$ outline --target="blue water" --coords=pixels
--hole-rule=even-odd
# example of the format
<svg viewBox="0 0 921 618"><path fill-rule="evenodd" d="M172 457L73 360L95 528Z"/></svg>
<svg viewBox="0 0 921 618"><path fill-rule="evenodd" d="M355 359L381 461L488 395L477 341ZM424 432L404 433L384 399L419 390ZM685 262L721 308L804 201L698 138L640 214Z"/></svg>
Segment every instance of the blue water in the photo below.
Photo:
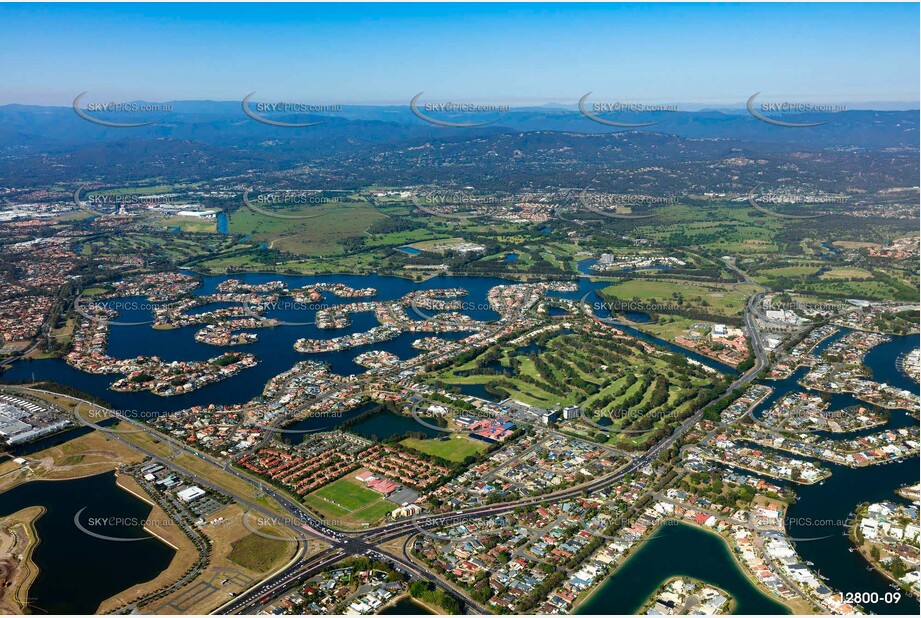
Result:
<svg viewBox="0 0 921 618"><path fill-rule="evenodd" d="M217 229L218 233L227 235L230 234L228 224L228 218L225 212L221 211L216 216L217 225Z"/></svg>
<svg viewBox="0 0 921 618"><path fill-rule="evenodd" d="M359 347L344 351L321 354L303 354L294 350L293 345L298 338L307 337L325 339L368 330L379 324L372 313L352 314L352 324L345 329L321 330L312 325L295 326L289 325L249 330L258 334L259 341L238 348L257 356L259 363L233 377L180 396L162 397L148 393L117 393L107 387L120 376L89 374L73 369L60 359L17 361L1 378L12 381L49 380L77 388L111 403L114 408L127 411L170 412L197 405L245 403L260 395L269 379L287 370L301 360L316 360L329 363L332 371L346 376L364 373L365 369L354 363L354 358L372 347ZM460 287L470 291L464 301L473 308L462 312L479 321L496 320L500 314L488 308L487 292L496 285L509 284L507 280L488 277L434 277L420 284L404 278L375 275L334 275L288 276L271 273L250 273L231 276L204 276L202 285L193 292L198 295L213 294L221 281L232 277L254 285L283 279L291 290L319 282L340 282L354 288L375 287L380 300L397 299L414 290ZM108 353L117 359L156 355L167 361L204 360L220 355L226 348L198 343L192 338L200 326L195 325L169 330L155 330L146 324L135 326L113 326L110 330ZM641 332L627 325L620 325L621 329L637 337L699 361L721 371L736 373L731 368ZM404 333L395 339L373 346L394 354L404 360L420 354L410 344L427 333ZM271 309L265 315L289 322L313 322L317 308L310 306L298 308ZM149 322L152 316L145 300L136 298L139 309L122 309L118 322ZM576 300L607 285L582 278L578 282L578 291L568 293L550 293L555 297ZM326 295L322 302L327 305L348 304L352 300ZM486 395L480 386L469 385L461 390L467 394ZM462 338L469 333L450 333L437 336L451 340ZM597 311L600 317L610 317L604 309ZM593 302L601 299L590 294L587 300Z"/></svg>
<svg viewBox="0 0 921 618"><path fill-rule="evenodd" d="M518 260L519 256L519 254L515 253L509 253L504 257L504 261L507 262L513 262Z"/></svg>
<svg viewBox="0 0 921 618"><path fill-rule="evenodd" d="M641 323L651 323L651 316L648 314L643 312L627 311L622 313L626 319L632 322Z"/></svg>
<svg viewBox="0 0 921 618"><path fill-rule="evenodd" d="M779 602L756 587L740 569L724 541L714 533L683 523L675 526L663 526L644 544L626 559L617 571L607 579L593 596L577 609L577 615L632 615L637 613L646 601L667 578L677 576L692 577L717 586L731 595L736 605L734 613L741 615L781 615L789 613Z"/></svg>
<svg viewBox="0 0 921 618"><path fill-rule="evenodd" d="M440 438L449 434L424 426L409 416L399 415L389 411L384 411L361 421L349 427L348 431L370 439L385 440L395 435L400 435L410 432L421 433L430 438Z"/></svg>
<svg viewBox="0 0 921 618"><path fill-rule="evenodd" d="M584 259L577 262L577 270L581 273L585 275L595 276L598 274L596 272L591 270L591 266L597 264L598 260L593 258Z"/></svg>
<svg viewBox="0 0 921 618"><path fill-rule="evenodd" d="M449 385L452 390L456 389L463 394L498 403L501 398L491 394L486 391L485 384L469 383L465 383L467 384Z"/></svg>
<svg viewBox="0 0 921 618"><path fill-rule="evenodd" d="M174 549L148 533L138 523L150 517L151 506L117 485L115 473L108 472L99 475L69 480L27 482L0 494L0 518L33 506L43 506L47 511L35 521L35 529L40 541L33 551L33 559L40 571L29 591L29 614L93 614L104 600L135 585L154 579L169 565L175 554ZM100 539L80 532L74 524L75 515L82 510L80 522L97 533L118 538L141 538L136 542L118 542ZM90 524L94 521L104 521L106 525Z"/></svg>
<svg viewBox="0 0 921 618"><path fill-rule="evenodd" d="M403 246L396 249L400 251L406 253L410 255L417 255L422 253L422 251L418 249L411 247L407 246Z"/></svg>
<svg viewBox="0 0 921 618"><path fill-rule="evenodd" d="M916 457L898 463L853 469L823 461L807 458L832 470L832 476L822 483L808 486L795 485L797 500L788 510L788 534L794 538L816 540L796 542L796 549L803 560L814 563L818 573L827 578L827 585L838 592L878 592L881 602L864 604L865 609L878 614L918 615L918 601L903 593L898 603L884 603L885 592L892 592L888 580L874 570L868 571L866 561L858 553L849 551L852 545L841 522L847 522L859 503L880 501L907 502L893 492L901 486L918 482L918 461ZM746 579L735 576L739 572L732 560L722 560L725 550L717 546L723 543L711 535L713 547L704 548L699 545L709 533L685 526L663 528L659 538L649 542L624 564L577 613L584 614L621 614L635 612L659 582L676 575L690 575L721 586L739 599L741 593L758 601ZM892 384L908 379L894 363L901 354L918 346L918 335L893 338L892 342L875 347L864 360L878 380ZM787 379L767 382L775 391L754 411L757 417L786 394L805 390L796 383L809 369L801 368ZM887 427L894 429L918 424L906 411L893 410ZM746 601L735 609L738 614L752 613L773 614L787 612L781 607L750 606ZM851 394L843 393L830 396L831 411L859 403ZM846 334L845 330L819 345L820 350ZM847 434L851 436L880 431L876 428ZM767 477L746 472L761 479Z"/></svg>
<svg viewBox="0 0 921 618"><path fill-rule="evenodd" d="M919 338L917 334L900 337L894 337L891 342L881 344L871 349L865 357L865 364L870 367L876 380L898 388L918 393L920 388L919 383L913 380L899 368L899 361L900 357L907 354L919 346Z"/></svg>
<svg viewBox="0 0 921 618"><path fill-rule="evenodd" d="M797 543L797 550L804 560L812 561L834 589L841 591L877 592L881 595L890 590L886 579L874 571L866 571L867 563L859 554L849 552L851 545L841 525L818 525L812 522L846 521L859 503L902 500L893 492L900 486L917 482L918 460L914 458L899 463L854 469L805 457L832 470L832 476L821 484L795 487L797 502L787 511L790 522L788 532L793 537L808 538L830 536L814 541ZM917 391L918 386L907 378L897 367L896 361L901 354L919 345L919 335L895 336L892 341L873 348L866 356L864 361L876 380ZM790 392L817 392L802 388L797 382L809 369L801 366L787 379L767 382L775 391L755 409L754 414L758 418L778 400ZM880 614L902 613L918 614L918 602L903 594L899 604L867 603L865 608ZM853 405L865 405L850 393L837 393L829 395L830 411L837 411ZM916 420L903 410L893 410L887 427L894 429L918 424ZM850 331L843 329L839 333L822 342L816 349L820 352ZM848 438L878 432L881 427L847 433ZM822 434L834 439L841 438L840 434Z"/></svg>
<svg viewBox="0 0 921 618"><path fill-rule="evenodd" d="M281 439L293 442L300 442L309 437L312 433L331 430L343 423L368 412L379 406L375 403L371 402L344 413L340 416L325 416L309 417L294 423L285 428L293 432L298 431L306 432L301 434L293 433L281 434Z"/></svg>
<svg viewBox="0 0 921 618"><path fill-rule="evenodd" d="M241 348L257 355L259 364L237 376L182 396L165 398L146 393L117 393L107 389L116 376L88 374L72 369L59 359L18 361L2 378L12 380L42 379L55 381L90 393L112 403L114 407L125 410L172 411L195 405L243 403L261 394L265 382L303 359L327 361L338 374L357 374L365 371L353 362L354 357L369 348L360 348L338 353L307 355L296 352L292 345L298 337L333 337L366 330L377 324L372 314L355 314L350 328L324 332L311 325L256 329L261 341ZM878 466L855 471L835 466L833 477L823 485L796 488L801 499L790 511L790 517L834 518L865 500L895 499L892 490L904 482L917 481L917 458L898 465ZM483 306L489 288L510 282L494 278L437 277L419 284L402 278L378 276L283 276L275 274L247 274L234 277L253 284L283 279L291 289L318 282L339 282L358 288L371 286L379 289L378 299L396 299L413 290L463 286L471 293L464 299L472 306ZM169 360L204 359L220 354L223 348L196 343L192 338L197 326L165 331L153 331L149 325L112 327L108 352L120 358L155 354ZM885 592L888 588L883 577L865 570L865 565L854 559L844 544L803 543L800 549L805 559L814 561L836 590ZM866 361L877 380L917 390L917 386L898 370L894 363L900 355L918 346L919 336L896 337L868 353ZM624 325L620 326L625 332L706 364L734 374L729 368ZM409 344L423 334L409 333L374 347L389 351L404 359L419 354ZM607 284L581 278L576 292L551 294L558 297L578 299L588 293L588 303L599 299L591 294ZM792 389L805 370L801 369L789 379L770 383L776 392L758 408L758 413ZM268 314L290 321L312 321L314 310L297 311L292 309ZM363 433L378 434L393 430L397 426L387 418L379 428L370 420L359 424ZM850 394L836 394L831 397L833 411L857 403ZM149 310L123 311L120 322L150 320ZM208 276L196 294L211 294L225 277ZM492 320L499 316L487 308L464 312L479 320ZM893 411L891 426L901 426L913 422L904 412ZM460 391L490 399L481 385L463 385ZM877 612L912 609L903 605L896 607L871 606ZM323 303L347 303L352 301L328 296ZM661 562L662 579L668 576L669 565ZM408 418L413 432L423 428ZM458 338L465 334L453 333L439 337ZM600 311L600 317L610 317Z"/></svg>

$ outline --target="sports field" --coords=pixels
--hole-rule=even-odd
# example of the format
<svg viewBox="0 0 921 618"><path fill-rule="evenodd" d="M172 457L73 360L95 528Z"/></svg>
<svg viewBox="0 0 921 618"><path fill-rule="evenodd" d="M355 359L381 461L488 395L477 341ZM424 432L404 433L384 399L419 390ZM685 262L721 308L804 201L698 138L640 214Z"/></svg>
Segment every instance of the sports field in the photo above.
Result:
<svg viewBox="0 0 921 618"><path fill-rule="evenodd" d="M370 524L378 521L397 506L384 499L381 494L365 487L353 478L355 473L350 474L305 496L304 503L318 513L325 516L327 520L344 527L355 527L366 523Z"/></svg>
<svg viewBox="0 0 921 618"><path fill-rule="evenodd" d="M445 440L408 438L400 442L403 446L453 462L461 462L467 457L485 451L488 446L487 443L464 436L452 436L450 440Z"/></svg>
<svg viewBox="0 0 921 618"><path fill-rule="evenodd" d="M348 511L355 511L381 498L381 494L360 485L349 477L344 477L319 489L312 494L335 504Z"/></svg>

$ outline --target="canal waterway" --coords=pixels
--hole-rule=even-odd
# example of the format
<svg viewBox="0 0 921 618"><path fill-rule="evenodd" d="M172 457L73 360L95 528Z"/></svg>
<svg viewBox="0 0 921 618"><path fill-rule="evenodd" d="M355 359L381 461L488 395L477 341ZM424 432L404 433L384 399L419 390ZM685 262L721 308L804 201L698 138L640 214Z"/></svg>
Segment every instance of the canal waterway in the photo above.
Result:
<svg viewBox="0 0 921 618"><path fill-rule="evenodd" d="M907 503L894 492L898 487L918 482L919 460L915 457L900 462L854 469L818 460L812 460L832 470L832 476L822 483L808 486L793 485L798 501L787 510L787 533L792 538L818 540L794 542L802 560L814 563L813 569L825 578L828 586L839 592L877 592L883 600L886 592L893 592L887 579L874 570L867 570L868 563L857 551L851 552L852 544L846 533L856 508L860 503L886 501ZM579 610L580 614L633 614L664 580L679 575L691 576L723 588L739 601L735 614L768 614L789 613L786 608L757 590L741 573L725 544L713 534L684 524L664 527L605 582ZM920 388L899 370L896 360L905 352L919 346L918 335L898 337L873 349L864 359L876 380L916 391ZM787 379L767 382L775 391L753 411L757 418L789 392L806 391L796 383L808 370L801 367ZM898 603L865 603L865 609L874 613L918 615L919 601L903 593ZM862 403L849 393L836 393L830 397L830 410L834 411ZM887 428L899 428L918 423L905 411L893 410ZM819 353L848 332L844 329L816 347ZM878 432L882 427L828 437L838 438Z"/></svg>
<svg viewBox="0 0 921 618"><path fill-rule="evenodd" d="M305 322L315 322L316 308L283 304L285 299L280 299L278 308L267 310L267 317L299 324L247 330L258 335L258 342L232 348L252 353L258 358L258 364L232 377L180 396L162 397L148 392L120 393L107 388L118 376L85 373L72 368L61 359L20 360L2 375L2 380L15 381L48 380L73 387L109 402L115 409L146 414L171 412L197 405L245 403L260 395L264 386L270 379L303 360L328 362L333 372L346 376L362 374L366 369L354 363L354 358L372 347L366 346L322 354L301 354L293 348L294 341L302 337L325 339L366 331L379 324L372 312L352 314L350 326L344 329L323 330ZM119 305L120 315L115 321L127 324L141 322L131 326L111 325L107 353L114 357L157 356L166 361L199 361L218 356L229 348L198 343L193 338L200 325L155 331L148 322L152 319L148 301L140 297L125 298ZM341 283L356 288L375 287L380 301L397 299L414 290L459 287L469 290L463 313L477 320L496 320L500 315L488 307L488 292L493 286L513 283L503 279L484 277L436 277L420 284L403 278L372 275L287 276L274 274L249 273L234 277L252 285L281 279L292 289L315 283ZM624 324L618 327L637 337L664 347L724 372L735 373L732 368L644 333ZM420 354L410 344L426 333L403 333L395 339L377 344L372 348L389 352L404 360ZM605 287L607 283L580 279L577 292L550 294L555 297L575 300ZM206 276L195 294L206 295L215 293L218 284L230 276ZM354 302L327 294L321 304L334 305ZM481 387L470 385L463 392L492 399ZM438 333L443 340L458 340L470 333ZM215 303L194 310L200 312L226 305ZM610 317L608 311L598 308L598 317ZM589 302L601 301L599 296L590 294ZM423 319L409 310L409 317Z"/></svg>
<svg viewBox="0 0 921 618"><path fill-rule="evenodd" d="M123 410L170 412L194 405L243 403L261 394L266 381L304 359L329 362L333 371L347 376L365 371L352 361L369 346L328 354L306 355L294 351L293 342L300 337L328 338L366 330L378 324L372 314L353 314L350 328L324 332L311 325L254 329L260 339L257 343L236 348L256 354L259 364L237 376L179 397L160 397L147 393L118 393L107 389L114 376L80 373L59 359L18 362L2 376L4 380L51 380L88 392ZM753 613L783 612L751 586L741 574L722 542L708 533L683 526L665 527L666 543L654 538L583 607L583 613L631 613L659 583L673 575L686 574L725 588L739 603L761 608ZM789 511L791 537L822 537L814 523L801 530L794 521L846 520L858 504L869 501L896 500L895 488L918 480L918 459L856 470L824 463L833 470L833 476L823 484L796 488L799 500ZM395 299L417 289L460 287L469 290L464 312L477 320L495 320L499 315L487 307L487 291L494 286L511 282L494 278L438 277L419 284L402 278L377 276L315 276L295 277L272 274L245 274L236 277L253 284L283 279L291 289L318 282L340 282L355 288L376 287L381 300ZM888 592L888 580L868 570L860 555L848 551L850 544L839 524L830 539L797 544L803 559L813 562L832 588L844 592ZM108 353L119 358L155 354L167 360L200 360L219 355L225 348L196 343L192 337L198 326L162 331L151 329L149 325L111 327ZM897 338L870 351L864 360L878 381L917 391L918 387L897 366L898 357L918 346L918 335ZM388 417L371 417L349 429L363 435L383 437L405 431ZM625 332L730 374L731 368L641 332L631 326L619 325ZM806 372L802 368L786 380L767 383L776 390L755 412L756 416L785 394L803 389L795 382ZM405 333L396 339L373 346L407 359L420 353L409 346L421 333ZM576 292L551 295L576 300L589 293L588 302L601 300L595 293L608 283L581 278ZM867 606L876 613L917 613L917 602L904 596L901 604ZM315 312L302 310L270 311L268 316L292 322L311 322ZM832 411L860 403L851 394L835 394L830 397ZM337 419L305 420L305 429L331 428L353 416ZM117 320L127 322L151 320L148 311L124 311ZM211 294L225 277L206 277L196 294ZM899 427L916 422L903 412L893 411L889 427ZM481 385L464 385L461 391L491 399ZM329 296L323 302L331 305L352 301ZM93 589L81 574L70 580L83 581L83 591ZM8 508L9 495L0 496L0 509ZM462 338L466 332L437 335L444 338ZM411 432L425 429L409 418ZM742 578L736 582L713 579L721 576ZM821 351L845 331L819 345ZM123 583L129 577L124 573L113 580ZM155 545L148 541L116 545ZM692 561L683 572L682 556ZM108 555L101 551L77 555ZM604 310L598 310L599 317L610 317ZM694 564L708 565L703 573ZM80 490L78 497L92 494ZM159 564L154 558L144 564ZM132 581L106 597L136 582ZM644 588L636 582L650 582Z"/></svg>
<svg viewBox="0 0 921 618"><path fill-rule="evenodd" d="M779 601L763 593L743 574L725 542L715 534L683 523L673 525L664 525L617 569L586 602L577 609L578 614L632 615L638 612L644 603L666 579L678 576L692 577L719 587L732 596L736 604L734 614L773 615L790 613Z"/></svg>
<svg viewBox="0 0 921 618"><path fill-rule="evenodd" d="M889 580L875 571L867 571L868 563L859 553L849 551L854 546L846 535L848 525L857 506L862 503L883 501L904 502L894 491L902 486L919 482L919 463L917 457L898 462L855 469L807 457L803 458L829 468L833 475L819 485L793 485L798 501L788 509L788 535L792 538L814 538L818 540L796 542L796 548L803 560L812 562L831 588L843 592L877 592L881 596L892 591ZM911 381L898 367L897 361L901 354L918 346L919 335L893 336L892 341L875 347L863 359L877 381L918 392L919 386ZM778 400L790 392L818 392L804 389L797 383L808 370L805 366L784 380L766 382L775 391L753 411L757 419ZM866 603L864 608L878 614L918 614L918 601L904 594L899 603ZM829 397L830 411L837 411L853 405L867 405L849 393L835 393ZM886 428L895 429L919 423L904 410L892 410ZM877 427L844 434L821 434L834 439L877 433L885 428ZM821 343L817 348L818 354L850 331L843 328L839 333Z"/></svg>

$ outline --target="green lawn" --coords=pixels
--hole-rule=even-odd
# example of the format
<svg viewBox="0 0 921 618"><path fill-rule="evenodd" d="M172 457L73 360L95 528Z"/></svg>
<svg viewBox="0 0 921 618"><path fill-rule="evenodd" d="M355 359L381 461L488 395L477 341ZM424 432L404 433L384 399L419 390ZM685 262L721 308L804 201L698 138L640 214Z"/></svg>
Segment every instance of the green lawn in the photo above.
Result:
<svg viewBox="0 0 921 618"><path fill-rule="evenodd" d="M397 505L383 499L351 514L350 518L360 523L365 522L371 524L379 521L395 509Z"/></svg>
<svg viewBox="0 0 921 618"><path fill-rule="evenodd" d="M149 221L151 225L159 226L168 228L177 227L183 232L190 233L217 233L217 222L213 219L203 219L195 217L186 217L174 216L172 217L152 217Z"/></svg>
<svg viewBox="0 0 921 618"><path fill-rule="evenodd" d="M309 494L303 497L303 502L313 510L329 519L340 519L350 515L351 513L345 509L337 506L330 502L314 495Z"/></svg>
<svg viewBox="0 0 921 618"><path fill-rule="evenodd" d="M364 237L368 226L387 217L365 202L342 202L284 208L274 206L262 208L267 211L276 211L285 215L300 215L310 217L306 219L282 219L270 217L241 207L229 215L229 226L231 233L251 235L250 243L267 243L270 247L300 255L317 256L342 255L343 251L341 242L349 238Z"/></svg>
<svg viewBox="0 0 921 618"><path fill-rule="evenodd" d="M748 296L756 290L751 285L743 285L733 286L675 281L629 280L615 283L603 289L602 293L606 298L615 297L621 300L629 300L637 298L652 305L677 306L675 313L681 313L681 307L703 310L709 313L727 316L737 316L741 314ZM660 309L657 313L668 313L668 310Z"/></svg>
<svg viewBox="0 0 921 618"><path fill-rule="evenodd" d="M843 267L841 268L834 268L821 275L819 279L869 279L873 277L872 273L862 268L850 267Z"/></svg>
<svg viewBox="0 0 921 618"><path fill-rule="evenodd" d="M311 494L325 500L333 503L351 512L358 510L380 499L381 494L362 486L355 481L348 477L344 477L319 489Z"/></svg>
<svg viewBox="0 0 921 618"><path fill-rule="evenodd" d="M461 462L467 457L485 451L489 444L463 436L453 436L448 440L408 438L400 442L403 446L450 461Z"/></svg>
<svg viewBox="0 0 921 618"><path fill-rule="evenodd" d="M816 266L786 266L782 267L772 268L758 271L758 274L770 277L794 277L809 276L818 272L819 268Z"/></svg>
<svg viewBox="0 0 921 618"><path fill-rule="evenodd" d="M323 516L334 525L350 528L354 528L366 524L372 524L377 522L394 509L396 505L384 499L382 495L364 487L357 481L352 478L355 473L348 475L305 496L303 500L306 505Z"/></svg>

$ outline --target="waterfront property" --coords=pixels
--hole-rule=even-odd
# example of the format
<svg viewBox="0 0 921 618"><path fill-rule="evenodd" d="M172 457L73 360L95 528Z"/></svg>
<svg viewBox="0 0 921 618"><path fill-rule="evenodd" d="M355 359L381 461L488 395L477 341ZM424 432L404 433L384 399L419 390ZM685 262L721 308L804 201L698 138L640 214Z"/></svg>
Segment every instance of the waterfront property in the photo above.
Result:
<svg viewBox="0 0 921 618"><path fill-rule="evenodd" d="M919 579L919 515L917 506L898 505L890 502L881 502L867 505L858 509L851 532L856 546L862 555L885 576L895 581L908 592L917 597L921 586Z"/></svg>
<svg viewBox="0 0 921 618"><path fill-rule="evenodd" d="M678 576L699 579L726 591L736 603L733 613L742 615L749 614L777 615L790 613L781 603L762 592L743 574L723 540L715 534L687 525L680 525L673 527L666 527L635 551L601 586L598 591L577 608L577 614L635 614L664 579ZM700 556L707 556L707 560L701 560Z"/></svg>
<svg viewBox="0 0 921 618"><path fill-rule="evenodd" d="M703 582L688 578L677 577L666 581L646 603L639 613L649 615L680 615L684 614L707 615L717 615L730 613L732 601L728 593Z"/></svg>

